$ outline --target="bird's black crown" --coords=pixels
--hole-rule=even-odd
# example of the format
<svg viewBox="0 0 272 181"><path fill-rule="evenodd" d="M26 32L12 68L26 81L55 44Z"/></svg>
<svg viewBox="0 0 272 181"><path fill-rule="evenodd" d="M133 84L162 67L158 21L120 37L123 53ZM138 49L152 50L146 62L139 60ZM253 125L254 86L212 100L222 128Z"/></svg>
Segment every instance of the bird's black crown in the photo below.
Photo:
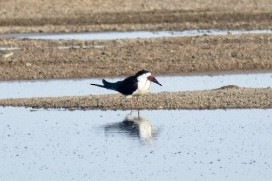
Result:
<svg viewBox="0 0 272 181"><path fill-rule="evenodd" d="M149 72L149 71L143 69L143 70L140 71L135 74L136 78L137 77Z"/></svg>

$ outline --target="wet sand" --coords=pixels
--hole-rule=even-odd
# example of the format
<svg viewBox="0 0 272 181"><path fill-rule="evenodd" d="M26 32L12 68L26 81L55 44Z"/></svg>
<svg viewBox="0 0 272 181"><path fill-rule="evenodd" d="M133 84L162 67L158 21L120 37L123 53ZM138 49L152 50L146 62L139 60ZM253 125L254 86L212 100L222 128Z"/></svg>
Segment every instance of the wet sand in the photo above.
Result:
<svg viewBox="0 0 272 181"><path fill-rule="evenodd" d="M271 71L272 67L272 45L271 41L272 35L261 35L243 35L209 36L178 38L167 38L136 40L98 41L48 41L34 40L0 39L0 46L7 45L21 48L12 56L0 61L0 80L41 79L74 78L108 76L131 75L141 69L147 69L151 71L155 74L193 74L215 72L222 73L232 71ZM120 95L84 96L48 98L18 99L4 99L0 100L0 106L20 106L38 108L57 108L78 109L111 109L115 110L120 109L219 109L246 108L272 108L272 88L266 88L261 89L239 88L233 87L216 90L181 92L166 92L155 94L150 94L129 100ZM55 49L59 46L93 46L93 48L65 49Z"/></svg>
<svg viewBox="0 0 272 181"><path fill-rule="evenodd" d="M256 89L250 88L240 88L236 86L227 86L218 89L202 91L170 92L165 92L154 94L148 94L143 96L135 97L128 99L118 94L113 95L89 96L60 97L54 98L36 98L14 99L4 99L0 100L0 106L19 106L37 108L63 108L72 110L77 109L85 110L86 109L118 110L143 109L221 109L244 108L272 108L272 88L260 88Z"/></svg>
<svg viewBox="0 0 272 181"><path fill-rule="evenodd" d="M69 78L81 78L111 76L123 76L132 75L136 72L142 69L150 70L154 74L188 74L216 72L243 71L272 70L272 34L258 34L256 35L237 35L215 36L185 37L149 39L133 40L95 41L59 41L7 39L0 39L0 47L17 47L22 49L15 51L14 55L4 60L3 57L0 61L0 80L62 79ZM94 48L62 49L56 49L60 46L78 46L80 47L89 46Z"/></svg>
<svg viewBox="0 0 272 181"><path fill-rule="evenodd" d="M219 0L200 0L196 1L182 0L173 0L170 2L167 0L148 0L150 1L140 0L136 1L132 0L123 1L117 0L61 0L57 1L51 0L44 1L28 0L17 0L15 1L0 1L0 33L45 32L73 32L96 31L115 31L142 30L199 29L203 28L238 29L244 28L247 29L267 29L272 28L271 20L272 18L272 6L271 0L260 0L256 1L250 0L227 0L223 1Z"/></svg>

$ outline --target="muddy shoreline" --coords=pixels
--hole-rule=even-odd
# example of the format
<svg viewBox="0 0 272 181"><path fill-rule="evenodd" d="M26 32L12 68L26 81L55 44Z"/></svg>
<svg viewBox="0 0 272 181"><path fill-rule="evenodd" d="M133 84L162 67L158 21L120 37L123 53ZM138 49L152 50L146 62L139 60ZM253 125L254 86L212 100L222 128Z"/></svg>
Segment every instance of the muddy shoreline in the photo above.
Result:
<svg viewBox="0 0 272 181"><path fill-rule="evenodd" d="M77 109L83 110L88 109L115 110L145 109L218 109L247 108L272 108L272 88L260 88L256 89L250 88L241 88L234 86L228 86L221 88L212 90L200 91L171 92L165 92L154 94L149 94L142 96L127 99L123 96L119 95L109 95L87 96L60 97L52 98L32 98L10 99L4 99L0 100L0 106L30 107L35 108L63 108L72 110Z"/></svg>
<svg viewBox="0 0 272 181"><path fill-rule="evenodd" d="M220 1L214 0L187 1L174 0L170 3L166 0L154 1L156 0L147 1L141 0L137 1L129 0L125 2L121 2L114 0L99 1L79 0L69 1L71 0L51 1L18 0L16 1L0 1L0 33L15 33L38 32L75 32L98 31L117 31L140 30L171 30L214 28L225 29L271 29L272 9L270 0L251 1L233 0Z"/></svg>
<svg viewBox="0 0 272 181"><path fill-rule="evenodd" d="M62 40L54 41L38 40L16 39L0 39L0 47L17 47L21 50L15 51L14 55L4 60L3 57L0 61L0 80L17 80L50 79L83 78L93 77L114 76L123 76L132 75L143 68L152 71L154 75L162 74L183 74L215 72L246 71L272 71L272 34L262 34L252 35L248 34L246 35L207 36L191 37L159 38L155 39L123 40L101 41L68 41ZM64 49L56 49L62 46L71 46L88 47L90 48Z"/></svg>

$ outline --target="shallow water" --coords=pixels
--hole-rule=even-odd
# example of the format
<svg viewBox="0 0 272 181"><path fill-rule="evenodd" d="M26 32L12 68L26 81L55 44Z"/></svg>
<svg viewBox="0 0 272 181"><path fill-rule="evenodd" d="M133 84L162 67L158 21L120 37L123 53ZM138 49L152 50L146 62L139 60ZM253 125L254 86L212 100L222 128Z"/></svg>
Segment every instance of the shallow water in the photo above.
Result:
<svg viewBox="0 0 272 181"><path fill-rule="evenodd" d="M102 78L93 78L91 79L65 80L50 80L46 81L42 80L34 81L4 81L0 82L0 98L10 98L43 97L72 96L107 94L111 94L116 92L89 85L92 83L96 83L100 85ZM205 75L183 76L157 76L158 81L163 85L162 87L155 84L151 84L150 92L175 91L186 91L201 90L218 88L227 85L236 85L242 87L264 88L268 87L272 87L272 73L251 73L249 74L235 74L213 75ZM124 79L121 77L118 78L106 78L107 80L112 82Z"/></svg>
<svg viewBox="0 0 272 181"><path fill-rule="evenodd" d="M255 34L272 33L272 30L228 30L210 29L204 30L206 29L202 30L195 30L173 31L152 31L154 32L147 31L143 31L121 32L97 32L75 33L47 33L25 34L4 34L0 35L0 38L19 38L36 39L59 40L105 40L126 39L149 38L172 37L184 37L193 36L212 35L216 35L239 34Z"/></svg>
<svg viewBox="0 0 272 181"><path fill-rule="evenodd" d="M204 110L200 111L194 110L171 111L167 110L153 111L140 111L141 120L123 122L130 111L93 111L35 110L22 108L0 107L0 114L0 160L1 164L0 175L1 180L53 180L159 180L272 180L272 144L271 140L272 132L272 110L253 109L249 110ZM137 119L137 111L134 115Z"/></svg>

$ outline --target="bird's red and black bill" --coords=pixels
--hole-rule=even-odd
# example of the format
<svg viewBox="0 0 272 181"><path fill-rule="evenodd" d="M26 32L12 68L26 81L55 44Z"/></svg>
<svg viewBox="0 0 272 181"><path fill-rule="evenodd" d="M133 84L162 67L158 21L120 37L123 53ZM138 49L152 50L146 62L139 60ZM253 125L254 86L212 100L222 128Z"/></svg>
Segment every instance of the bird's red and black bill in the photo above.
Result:
<svg viewBox="0 0 272 181"><path fill-rule="evenodd" d="M148 81L149 79L150 81L155 83L161 86L162 86L156 79L154 76L151 75L147 77Z"/></svg>

